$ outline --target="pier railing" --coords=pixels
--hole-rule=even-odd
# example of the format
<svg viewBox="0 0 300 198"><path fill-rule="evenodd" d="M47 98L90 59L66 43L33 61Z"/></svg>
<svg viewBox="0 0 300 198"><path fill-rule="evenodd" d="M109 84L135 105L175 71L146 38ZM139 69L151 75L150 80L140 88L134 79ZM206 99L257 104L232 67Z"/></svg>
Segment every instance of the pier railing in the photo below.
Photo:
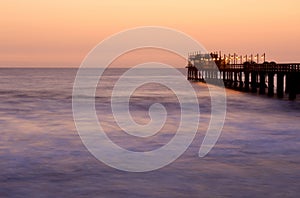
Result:
<svg viewBox="0 0 300 198"><path fill-rule="evenodd" d="M248 70L249 72L254 71L259 72L263 71L268 72L284 72L288 73L293 72L300 72L300 63L292 63L276 64L276 63L273 65L269 63L267 64L258 64L254 63L256 64L251 64L247 65L243 64L235 64L217 65L217 66L219 70ZM208 66L202 66L204 67L199 66L195 66L199 69L210 69L206 67ZM213 69L215 68L210 68Z"/></svg>

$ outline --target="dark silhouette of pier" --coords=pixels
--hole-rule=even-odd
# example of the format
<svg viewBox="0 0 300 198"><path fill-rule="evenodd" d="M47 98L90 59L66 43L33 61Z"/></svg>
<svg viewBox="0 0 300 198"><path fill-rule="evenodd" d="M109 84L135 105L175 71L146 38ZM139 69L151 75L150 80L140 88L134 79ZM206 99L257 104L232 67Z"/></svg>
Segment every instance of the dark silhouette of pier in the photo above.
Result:
<svg viewBox="0 0 300 198"><path fill-rule="evenodd" d="M264 53L262 56L257 55L245 56L240 56L236 54L230 55L221 55L221 53L216 53L204 54L197 52L188 55L188 69L187 78L188 80L204 82L219 85L224 83L225 87L242 91L262 94L266 94L271 97L272 97L276 94L278 98L283 98L287 93L289 100L295 100L297 94L300 94L300 63L284 63L266 62ZM261 64L259 63L260 59L263 59Z"/></svg>

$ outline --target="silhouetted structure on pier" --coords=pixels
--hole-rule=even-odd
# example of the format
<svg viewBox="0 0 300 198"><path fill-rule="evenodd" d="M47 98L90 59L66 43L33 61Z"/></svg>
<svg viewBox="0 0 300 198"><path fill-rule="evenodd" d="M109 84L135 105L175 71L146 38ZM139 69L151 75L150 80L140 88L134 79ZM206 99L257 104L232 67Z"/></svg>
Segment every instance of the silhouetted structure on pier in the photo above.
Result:
<svg viewBox="0 0 300 198"><path fill-rule="evenodd" d="M261 57L258 54L254 56L239 56L235 54L231 55L222 55L219 53L202 54L197 52L198 53L189 54L187 69L188 67L188 72L187 76L188 80L207 82L213 84L218 84L223 81L225 86L226 87L248 92L256 93L257 91L261 94L268 94L268 96L274 96L275 92L278 98L283 98L285 93L289 95L289 99L292 100L296 99L296 95L300 93L300 63L290 63L278 64L274 62L265 62L265 54ZM263 58L263 63L259 63L260 58ZM274 89L276 84L276 92Z"/></svg>

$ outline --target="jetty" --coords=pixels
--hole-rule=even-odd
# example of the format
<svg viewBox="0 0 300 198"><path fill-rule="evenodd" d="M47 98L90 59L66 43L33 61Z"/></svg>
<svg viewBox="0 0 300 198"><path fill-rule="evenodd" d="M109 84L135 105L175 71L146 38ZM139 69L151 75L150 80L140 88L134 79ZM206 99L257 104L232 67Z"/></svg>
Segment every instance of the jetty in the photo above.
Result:
<svg viewBox="0 0 300 198"><path fill-rule="evenodd" d="M262 95L266 94L272 98L275 94L279 98L284 98L287 94L289 100L295 100L297 94L300 94L300 63L285 63L267 62L265 53L260 56L259 54L247 56L242 56L235 54L222 55L221 52L206 53L196 52L188 54L188 65L185 67L188 68L187 77L188 80L202 82L219 85L221 83L227 88L238 90L246 92L258 93Z"/></svg>

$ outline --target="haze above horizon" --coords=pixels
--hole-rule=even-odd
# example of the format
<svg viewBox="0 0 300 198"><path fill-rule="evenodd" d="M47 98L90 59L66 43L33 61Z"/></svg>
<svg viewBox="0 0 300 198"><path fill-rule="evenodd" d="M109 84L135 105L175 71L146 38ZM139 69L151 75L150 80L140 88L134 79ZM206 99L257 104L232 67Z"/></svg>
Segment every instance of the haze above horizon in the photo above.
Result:
<svg viewBox="0 0 300 198"><path fill-rule="evenodd" d="M1 11L0 16L0 67L78 67L90 50L100 42L111 35L121 31L139 26L161 26L176 29L190 35L201 43L210 51L221 50L225 53L253 54L258 53L267 53L267 60L273 60L277 62L300 62L300 10L300 0L265 0L261 1L247 0L243 1L235 0L204 1L200 0L183 1L159 0L145 1L134 0L126 1L119 0L103 1L92 0L86 1L81 0L75 1L60 0L48 1L26 0L28 1L4 0L0 2ZM145 50L135 55L131 55L116 62L125 66L147 59L149 55L152 62L157 55L153 50ZM166 53L166 57L158 56L158 60L170 60ZM173 62L178 68L181 64L175 58Z"/></svg>

